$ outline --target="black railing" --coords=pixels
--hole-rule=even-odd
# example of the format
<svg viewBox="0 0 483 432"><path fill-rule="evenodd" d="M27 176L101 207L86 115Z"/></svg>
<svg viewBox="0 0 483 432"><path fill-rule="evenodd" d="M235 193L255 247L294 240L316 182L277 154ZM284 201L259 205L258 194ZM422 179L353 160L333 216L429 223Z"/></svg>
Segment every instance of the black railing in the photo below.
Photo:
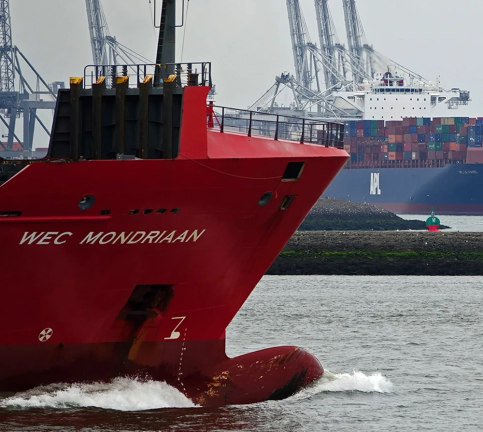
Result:
<svg viewBox="0 0 483 432"><path fill-rule="evenodd" d="M176 63L163 65L149 64L117 65L90 65L85 67L84 72L84 89L90 88L102 77L106 78L105 82L107 88L114 88L117 77L128 77L130 87L136 87L149 76L156 77L160 77L158 82L153 81L153 87L162 87L164 80L173 77L176 87L182 88L188 85L199 85L212 87L211 63L207 62L201 62L197 63Z"/></svg>
<svg viewBox="0 0 483 432"><path fill-rule="evenodd" d="M252 111L235 109L219 106L209 105L208 114L208 127L219 129L222 133L226 132L241 133L250 136L254 135L264 137L269 137L275 140L285 140L324 145L327 147L343 148L344 132L344 125L340 123L325 122L318 120L273 114L260 113Z"/></svg>

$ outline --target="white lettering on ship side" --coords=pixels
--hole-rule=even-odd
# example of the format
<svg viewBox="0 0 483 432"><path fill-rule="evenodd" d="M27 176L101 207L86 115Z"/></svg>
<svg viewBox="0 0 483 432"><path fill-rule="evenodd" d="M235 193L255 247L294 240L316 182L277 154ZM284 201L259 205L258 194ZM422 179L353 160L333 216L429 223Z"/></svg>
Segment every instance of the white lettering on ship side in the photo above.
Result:
<svg viewBox="0 0 483 432"><path fill-rule="evenodd" d="M181 316L183 317L173 317L170 319L175 320L180 320L178 324L176 325L171 334L169 337L163 338L166 340L174 340L179 339L179 338L181 335L181 333L177 331L178 328L186 318L186 316Z"/></svg>
<svg viewBox="0 0 483 432"><path fill-rule="evenodd" d="M120 244L120 245L153 244L196 243L207 230L189 230L179 231L175 230L169 231L155 231L147 232L143 231L129 232L90 232L81 239L78 244L85 245L109 245ZM74 233L70 232L24 232L22 238L19 242L20 245L62 245L69 242Z"/></svg>
<svg viewBox="0 0 483 432"><path fill-rule="evenodd" d="M371 173L370 188L370 195L381 195L380 182L380 174L378 173Z"/></svg>

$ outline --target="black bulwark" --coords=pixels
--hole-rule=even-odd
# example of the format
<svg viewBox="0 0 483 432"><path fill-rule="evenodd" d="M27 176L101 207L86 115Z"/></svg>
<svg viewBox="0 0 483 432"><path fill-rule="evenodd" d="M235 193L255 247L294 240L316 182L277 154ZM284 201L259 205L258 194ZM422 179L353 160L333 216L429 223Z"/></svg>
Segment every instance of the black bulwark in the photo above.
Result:
<svg viewBox="0 0 483 432"><path fill-rule="evenodd" d="M164 80L161 85L154 87L152 76L147 75L137 82L136 88L129 88L129 76L98 77L90 88L86 88L85 79L71 78L70 89L60 91L55 112L48 157L54 159L86 160L101 159L136 158L151 159L170 159L178 157L182 109L182 90L176 87L176 82L168 79Z"/></svg>

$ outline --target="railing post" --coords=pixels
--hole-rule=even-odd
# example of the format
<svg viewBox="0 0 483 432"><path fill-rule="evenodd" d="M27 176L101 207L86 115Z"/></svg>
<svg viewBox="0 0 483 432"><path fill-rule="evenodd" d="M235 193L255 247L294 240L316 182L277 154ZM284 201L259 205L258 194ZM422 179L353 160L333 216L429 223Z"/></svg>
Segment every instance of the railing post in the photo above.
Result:
<svg viewBox="0 0 483 432"><path fill-rule="evenodd" d="M249 122L248 132L248 136L251 137L252 135L252 123L253 113L254 112L250 111Z"/></svg>
<svg viewBox="0 0 483 432"><path fill-rule="evenodd" d="M311 123L310 128L310 141L308 142L313 143L313 123Z"/></svg>
<svg viewBox="0 0 483 432"><path fill-rule="evenodd" d="M274 140L278 140L279 126L279 115L277 115L276 118L276 124L275 135Z"/></svg>
<svg viewBox="0 0 483 432"><path fill-rule="evenodd" d="M300 141L301 145L302 144L304 143L305 133L305 119L302 119L302 131Z"/></svg>
<svg viewBox="0 0 483 432"><path fill-rule="evenodd" d="M225 109L226 108L222 107L222 116L220 128L220 132L223 133L224 131L224 121Z"/></svg>

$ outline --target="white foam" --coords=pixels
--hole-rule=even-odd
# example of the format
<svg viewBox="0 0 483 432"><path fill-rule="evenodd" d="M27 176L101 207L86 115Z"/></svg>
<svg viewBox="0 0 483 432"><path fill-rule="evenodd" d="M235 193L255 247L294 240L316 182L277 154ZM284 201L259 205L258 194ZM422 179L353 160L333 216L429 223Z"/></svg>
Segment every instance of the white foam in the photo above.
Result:
<svg viewBox="0 0 483 432"><path fill-rule="evenodd" d="M0 407L19 407L23 408L44 407L58 408L81 407L94 407L124 411L138 411L165 408L178 408L195 407L195 404L176 389L163 382L147 381L125 378L118 378L109 383L77 384L61 384L45 387L40 387L27 392L15 395L0 402Z"/></svg>
<svg viewBox="0 0 483 432"><path fill-rule="evenodd" d="M334 374L326 370L321 378L311 386L294 396L296 398L306 398L322 392L347 392L356 391L369 393L373 392L382 393L390 393L393 389L393 385L390 380L378 373L367 375L359 371L355 371L351 374L347 373L339 374Z"/></svg>

